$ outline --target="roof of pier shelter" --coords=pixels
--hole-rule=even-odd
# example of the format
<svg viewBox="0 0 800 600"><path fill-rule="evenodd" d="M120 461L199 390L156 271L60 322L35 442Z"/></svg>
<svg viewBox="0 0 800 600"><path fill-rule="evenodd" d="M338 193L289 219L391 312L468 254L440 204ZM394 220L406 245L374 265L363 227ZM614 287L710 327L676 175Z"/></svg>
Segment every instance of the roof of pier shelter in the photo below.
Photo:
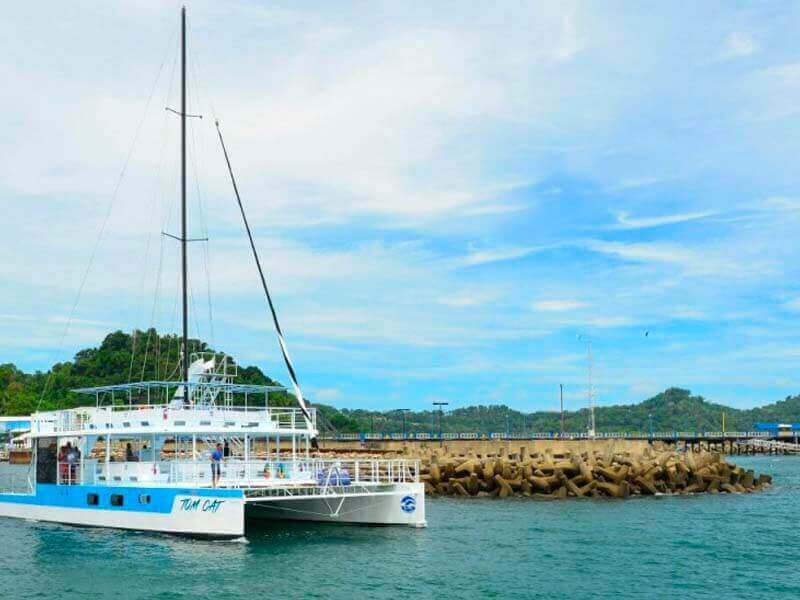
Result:
<svg viewBox="0 0 800 600"><path fill-rule="evenodd" d="M94 395L117 392L128 392L171 389L186 386L190 389L201 390L205 389L217 391L246 394L258 394L282 391L289 391L284 386L270 386L250 384L203 382L152 381L117 384L75 389L71 390L76 393Z"/></svg>

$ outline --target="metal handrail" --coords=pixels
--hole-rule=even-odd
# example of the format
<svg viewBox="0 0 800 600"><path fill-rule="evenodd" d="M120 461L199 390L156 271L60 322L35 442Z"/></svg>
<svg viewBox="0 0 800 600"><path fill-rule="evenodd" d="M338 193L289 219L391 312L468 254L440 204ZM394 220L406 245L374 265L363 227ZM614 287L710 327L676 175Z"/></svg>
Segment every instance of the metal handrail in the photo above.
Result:
<svg viewBox="0 0 800 600"><path fill-rule="evenodd" d="M0 475L0 494L10 494L29 495L33 493L34 487L33 482L29 473L24 474L18 473L5 473Z"/></svg>
<svg viewBox="0 0 800 600"><path fill-rule="evenodd" d="M224 423L237 418L251 419L255 421L270 421L279 427L295 430L307 430L307 424L301 409L285 407L253 407L217 405L211 406L176 406L168 404L152 404L148 405L127 405L70 409L37 414L32 420L32 431L39 432L56 433L89 429L105 429L108 423L117 423L124 424L124 419L140 424L145 419L149 428L181 421L181 417L190 417L196 420L206 417L211 421L215 419ZM316 428L316 410L310 409L312 428Z"/></svg>
<svg viewBox="0 0 800 600"><path fill-rule="evenodd" d="M308 485L325 487L331 485L331 474L337 474L335 482L347 481L347 485L375 485L419 482L420 468L418 460L398 459L343 459L297 458L293 459L244 460L232 459L220 461L220 486L238 488L289 485ZM168 461L127 463L123 462L107 463L87 460L72 473L59 467L59 483L90 483L96 485L119 485L123 486L152 484L159 485L185 484L199 486L212 485L211 461Z"/></svg>

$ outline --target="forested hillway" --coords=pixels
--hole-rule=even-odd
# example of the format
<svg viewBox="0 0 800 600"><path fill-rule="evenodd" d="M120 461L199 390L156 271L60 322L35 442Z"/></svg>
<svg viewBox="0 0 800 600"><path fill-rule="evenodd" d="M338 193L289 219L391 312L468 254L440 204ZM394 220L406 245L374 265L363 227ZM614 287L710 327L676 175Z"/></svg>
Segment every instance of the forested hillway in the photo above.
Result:
<svg viewBox="0 0 800 600"><path fill-rule="evenodd" d="M162 335L151 329L130 334L119 331L107 335L100 346L79 351L72 361L57 363L47 372L24 373L12 363L0 364L0 415L25 415L37 410L75 407L86 400L68 390L75 388L121 383L129 381L172 380L177 378L181 337L173 334ZM750 430L755 422L800 422L800 396L793 396L765 406L744 410L713 403L684 389L670 388L639 404L603 406L595 408L597 432L642 432L652 428L659 431L720 431L724 412L727 430ZM478 405L450 410L443 415L441 426L444 432L554 432L560 430L560 414L556 411L521 412L502 405ZM431 410L405 412L338 408L314 403L326 427L341 432L402 432L424 432L439 431L439 413ZM237 382L277 386L277 381L264 374L259 367L239 365ZM589 420L588 409L564 412L564 430L571 432L585 431ZM275 405L293 405L293 397L285 393L272 393L269 400ZM190 352L217 351L201 340L191 339Z"/></svg>

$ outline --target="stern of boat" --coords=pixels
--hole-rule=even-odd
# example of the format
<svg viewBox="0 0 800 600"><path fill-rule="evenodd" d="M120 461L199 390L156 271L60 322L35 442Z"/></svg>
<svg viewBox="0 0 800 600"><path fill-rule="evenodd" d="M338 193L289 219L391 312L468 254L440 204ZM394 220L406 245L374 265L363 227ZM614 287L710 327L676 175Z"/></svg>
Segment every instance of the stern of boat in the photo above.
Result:
<svg viewBox="0 0 800 600"><path fill-rule="evenodd" d="M356 486L331 487L324 489L316 488L281 490L280 494L266 495L263 490L246 490L245 495L245 518L256 520L295 520L349 524L407 526L420 528L427 527L424 484L409 482L369 488Z"/></svg>

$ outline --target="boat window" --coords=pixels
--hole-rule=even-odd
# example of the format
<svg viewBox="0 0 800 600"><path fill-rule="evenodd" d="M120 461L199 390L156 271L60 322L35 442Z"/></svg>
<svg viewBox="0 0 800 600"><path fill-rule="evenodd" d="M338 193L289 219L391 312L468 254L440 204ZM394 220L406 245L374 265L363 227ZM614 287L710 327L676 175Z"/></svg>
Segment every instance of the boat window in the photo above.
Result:
<svg viewBox="0 0 800 600"><path fill-rule="evenodd" d="M112 506L123 506L124 504L124 496L120 494L112 494L110 500Z"/></svg>
<svg viewBox="0 0 800 600"><path fill-rule="evenodd" d="M146 427L147 427L151 424L147 421L141 421L141 426Z"/></svg>
<svg viewBox="0 0 800 600"><path fill-rule="evenodd" d="M139 503L144 505L149 504L151 500L151 496L148 494L140 494L139 497Z"/></svg>
<svg viewBox="0 0 800 600"><path fill-rule="evenodd" d="M200 421L200 426L209 426L211 425L211 421Z"/></svg>
<svg viewBox="0 0 800 600"><path fill-rule="evenodd" d="M131 425L130 422L123 422L123 427L128 428L130 428Z"/></svg>
<svg viewBox="0 0 800 600"><path fill-rule="evenodd" d="M99 498L98 494L90 493L91 494L87 494L87 505L93 506L97 506L99 503Z"/></svg>
<svg viewBox="0 0 800 600"><path fill-rule="evenodd" d="M175 421L174 424L176 426L185 426L186 424L186 422L184 421Z"/></svg>
<svg viewBox="0 0 800 600"><path fill-rule="evenodd" d="M56 438L41 438L37 440L36 465L36 477L37 483L49 484L53 484L57 482L57 442Z"/></svg>

